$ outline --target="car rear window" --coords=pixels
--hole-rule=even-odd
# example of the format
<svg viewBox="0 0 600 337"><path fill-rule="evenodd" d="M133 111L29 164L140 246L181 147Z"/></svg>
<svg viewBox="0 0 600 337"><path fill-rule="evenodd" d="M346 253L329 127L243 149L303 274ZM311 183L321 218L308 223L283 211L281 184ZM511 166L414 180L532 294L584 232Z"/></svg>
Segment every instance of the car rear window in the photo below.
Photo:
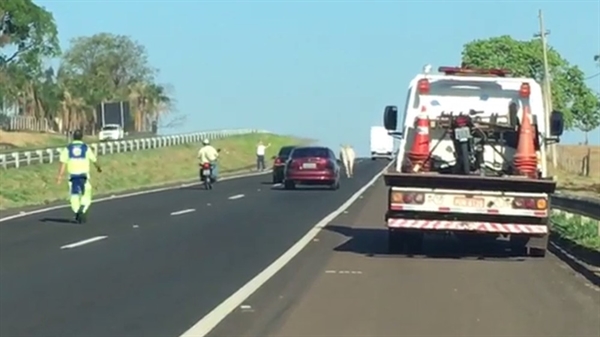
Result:
<svg viewBox="0 0 600 337"><path fill-rule="evenodd" d="M329 152L327 148L296 148L292 153L292 158L296 158L317 157L328 158L329 156Z"/></svg>
<svg viewBox="0 0 600 337"><path fill-rule="evenodd" d="M288 157L291 152L295 147L291 146L287 146L289 147L283 147L281 148L279 153L278 156L283 157Z"/></svg>
<svg viewBox="0 0 600 337"><path fill-rule="evenodd" d="M107 125L102 128L103 131L112 131L117 130L120 128L117 126L111 125Z"/></svg>

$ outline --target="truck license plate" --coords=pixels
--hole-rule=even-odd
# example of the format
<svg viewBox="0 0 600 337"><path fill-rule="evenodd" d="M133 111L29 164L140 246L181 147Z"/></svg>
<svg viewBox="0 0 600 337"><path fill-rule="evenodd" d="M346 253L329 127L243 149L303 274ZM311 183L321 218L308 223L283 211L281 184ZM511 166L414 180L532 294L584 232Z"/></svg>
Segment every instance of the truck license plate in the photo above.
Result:
<svg viewBox="0 0 600 337"><path fill-rule="evenodd" d="M480 198L467 198L455 197L454 200L454 206L459 207L483 208L484 208L484 206L485 200Z"/></svg>
<svg viewBox="0 0 600 337"><path fill-rule="evenodd" d="M210 174L210 170L208 169L204 169L202 172L203 176L209 176Z"/></svg>
<svg viewBox="0 0 600 337"><path fill-rule="evenodd" d="M316 164L314 163L305 163L301 166L305 169L314 169L316 168Z"/></svg>
<svg viewBox="0 0 600 337"><path fill-rule="evenodd" d="M470 129L469 127L462 127L454 130L456 140L463 141L467 140L471 138L471 134Z"/></svg>

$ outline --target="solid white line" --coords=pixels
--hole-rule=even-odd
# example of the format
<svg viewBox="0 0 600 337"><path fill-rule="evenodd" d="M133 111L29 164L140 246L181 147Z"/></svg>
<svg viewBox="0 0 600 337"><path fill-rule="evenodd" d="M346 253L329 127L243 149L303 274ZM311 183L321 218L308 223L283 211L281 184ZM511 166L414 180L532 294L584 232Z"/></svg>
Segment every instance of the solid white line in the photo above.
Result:
<svg viewBox="0 0 600 337"><path fill-rule="evenodd" d="M166 191L178 189L184 187L192 186L201 184L201 182L195 182L166 187L165 187L136 192L129 193L118 195L112 195L104 198L94 199L93 203L97 203L107 201L137 196ZM20 213L0 218L0 223L3 222L32 215L43 213L51 211L70 207L70 205L60 205L38 209L26 212L20 212ZM251 177L268 174L271 170L260 172L255 172L230 176L221 178L219 181L224 181Z"/></svg>
<svg viewBox="0 0 600 337"><path fill-rule="evenodd" d="M246 195L243 194L237 194L239 195L235 195L228 198L230 200L234 200L242 198Z"/></svg>
<svg viewBox="0 0 600 337"><path fill-rule="evenodd" d="M95 237L80 241L62 246L60 249L69 249L81 246L94 242L106 239L109 236L99 236Z"/></svg>
<svg viewBox="0 0 600 337"><path fill-rule="evenodd" d="M370 181L353 195L342 205L336 210L325 217L288 250L269 266L257 275L209 313L179 337L204 337L213 329L228 315L240 305L257 290L286 265L312 241L327 224L333 220L349 207L384 173L393 162L389 164Z"/></svg>
<svg viewBox="0 0 600 337"><path fill-rule="evenodd" d="M195 209L187 209L183 210L177 211L171 213L170 215L178 215L194 212L197 210Z"/></svg>

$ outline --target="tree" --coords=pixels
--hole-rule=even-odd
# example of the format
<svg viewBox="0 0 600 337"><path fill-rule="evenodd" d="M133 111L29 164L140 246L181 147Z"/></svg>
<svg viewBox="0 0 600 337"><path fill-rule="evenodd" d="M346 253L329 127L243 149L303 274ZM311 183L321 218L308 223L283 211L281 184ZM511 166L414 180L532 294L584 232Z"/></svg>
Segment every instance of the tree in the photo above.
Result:
<svg viewBox="0 0 600 337"><path fill-rule="evenodd" d="M39 70L43 58L57 56L60 52L57 34L57 29L52 14L48 12L43 8L36 5L30 0L1 0L0 5L0 67L2 68L13 62L22 62L28 65L32 71Z"/></svg>
<svg viewBox="0 0 600 337"><path fill-rule="evenodd" d="M501 36L469 42L465 45L462 54L462 61L467 66L478 68L503 68L511 70L515 76L533 78L540 82L544 77L543 52L541 41L537 40L523 41L516 40L509 36ZM552 80L551 85L553 109L563 112L567 127L571 128L574 124L572 108L576 106L583 106L585 102L578 102L583 99L580 95L586 87L584 80L584 74L578 67L570 65L557 51L550 47L547 54L550 75Z"/></svg>
<svg viewBox="0 0 600 337"><path fill-rule="evenodd" d="M593 94L591 91L584 91L581 95L581 99L576 102L572 109L573 113L574 126L585 134L585 145L588 145L588 136L589 132L594 130L600 126L600 101L598 96Z"/></svg>
<svg viewBox="0 0 600 337"><path fill-rule="evenodd" d="M92 94L87 99L90 104L98 104L103 101L127 98L129 86L135 83L150 83L154 80L155 70L149 66L146 50L144 46L126 36L101 33L88 37L79 37L72 40L70 48L64 53L61 66L66 74L73 77L79 77L85 91Z"/></svg>

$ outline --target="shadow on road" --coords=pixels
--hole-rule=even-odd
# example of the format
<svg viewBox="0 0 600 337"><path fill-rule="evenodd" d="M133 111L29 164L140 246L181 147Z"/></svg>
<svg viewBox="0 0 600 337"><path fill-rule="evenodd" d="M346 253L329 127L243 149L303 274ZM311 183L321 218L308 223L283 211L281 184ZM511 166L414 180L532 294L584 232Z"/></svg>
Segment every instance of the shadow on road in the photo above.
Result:
<svg viewBox="0 0 600 337"><path fill-rule="evenodd" d="M44 218L39 220L39 221L45 223L50 223L69 224L76 224L76 223L73 219L59 218Z"/></svg>
<svg viewBox="0 0 600 337"><path fill-rule="evenodd" d="M392 253L388 248L388 235L386 229L364 228L357 228L345 225L328 225L325 229L345 236L350 239L335 248L335 251L344 252L351 252L373 257L391 257L393 256L411 258L467 259L472 260L484 260L489 259L494 260L499 259L516 262L525 261L524 257L514 253L509 250L505 242L492 240L474 241L459 241L451 237L426 237L421 254L415 255L403 253Z"/></svg>

